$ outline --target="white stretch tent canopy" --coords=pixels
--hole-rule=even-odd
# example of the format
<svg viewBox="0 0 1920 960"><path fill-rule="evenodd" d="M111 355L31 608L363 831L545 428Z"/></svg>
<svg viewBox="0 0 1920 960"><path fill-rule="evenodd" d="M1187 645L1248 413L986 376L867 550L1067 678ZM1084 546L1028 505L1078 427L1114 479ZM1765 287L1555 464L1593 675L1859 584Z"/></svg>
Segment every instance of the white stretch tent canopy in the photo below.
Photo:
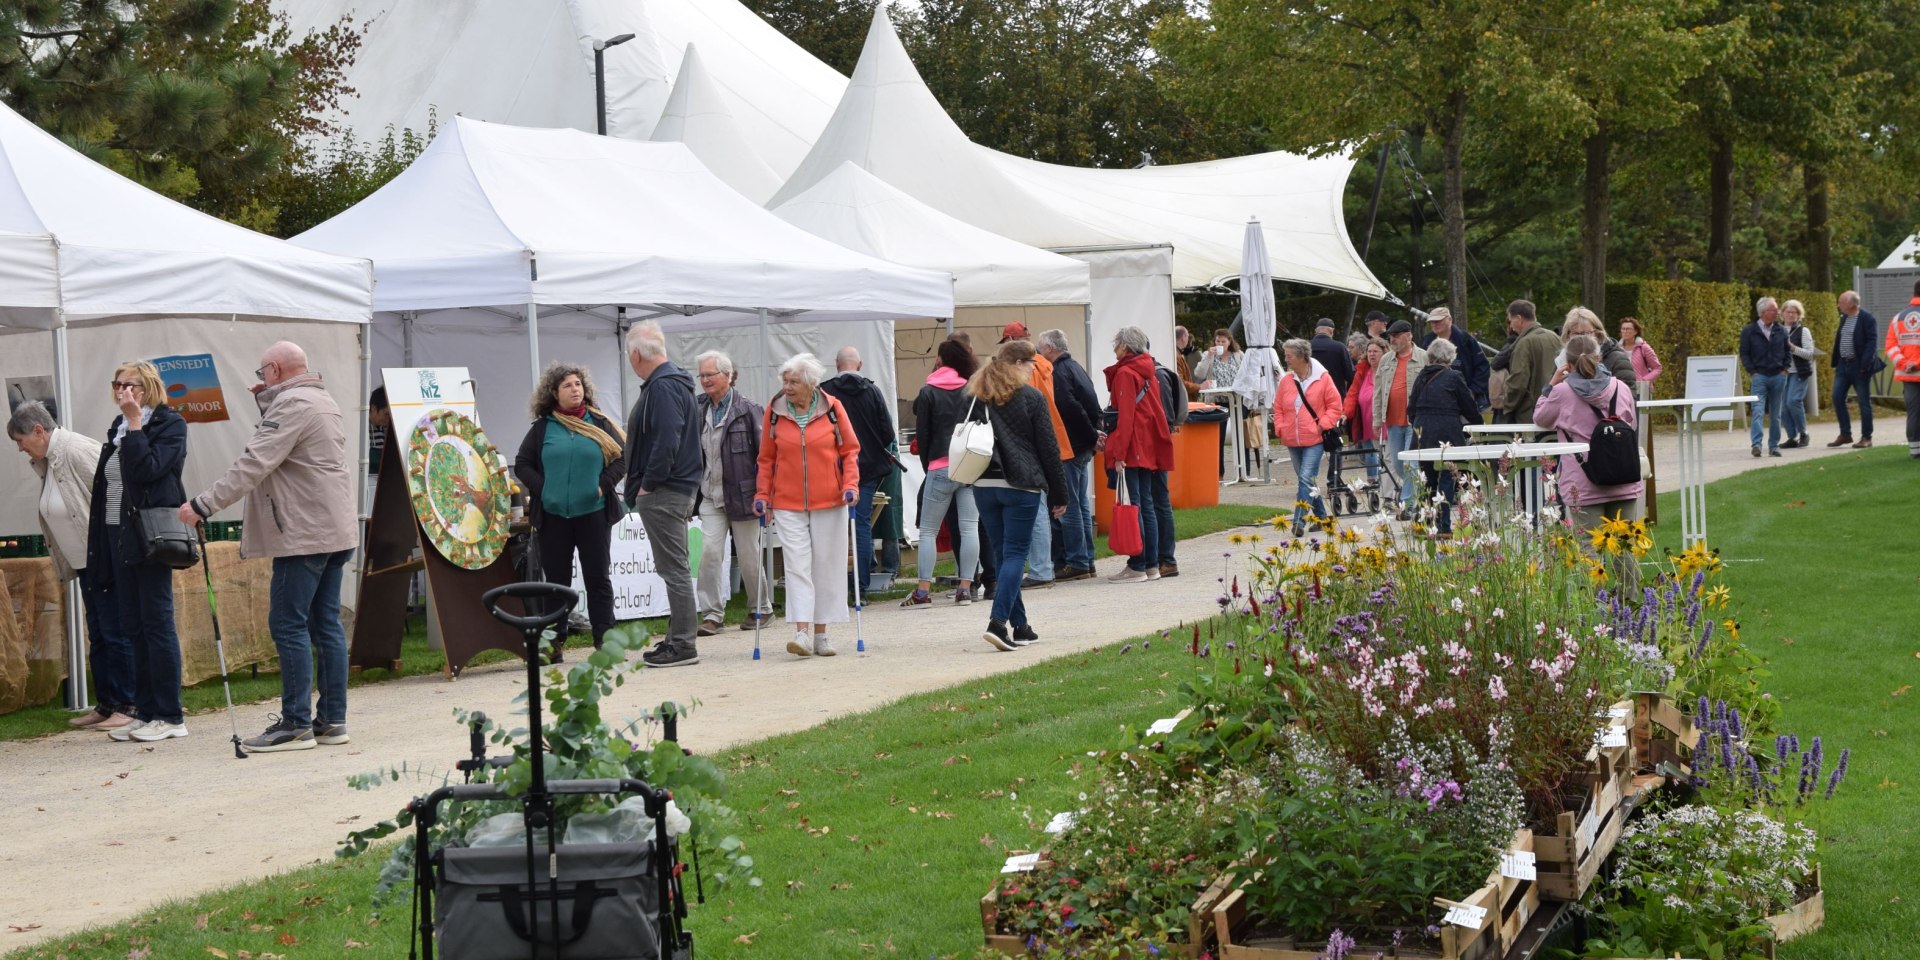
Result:
<svg viewBox="0 0 1920 960"><path fill-rule="evenodd" d="M1888 255L1879 265L1878 269L1890 269L1912 267L1915 263L1916 254L1920 254L1920 235L1915 235L1907 238Z"/></svg>
<svg viewBox="0 0 1920 960"><path fill-rule="evenodd" d="M782 179L754 152L733 115L728 98L706 71L693 45L688 46L668 102L648 139L658 142L682 142L720 179L757 204L765 204L780 187Z"/></svg>
<svg viewBox="0 0 1920 960"><path fill-rule="evenodd" d="M304 246L371 257L379 281L374 302L383 326L398 328L402 343L416 332L399 312L450 311L421 318L441 325L443 351L417 352L433 342L412 341L414 365L465 365L478 370L483 339L511 334L517 313L525 316L517 333L537 346L516 352L524 370L539 368L541 324L612 338L620 322L657 317L671 332L765 323L864 321L947 317L953 312L950 275L898 266L820 240L770 214L722 183L679 143L649 143L594 136L573 130L523 128L456 118L405 172L354 207L294 239ZM515 420L533 381L492 377L480 385L480 414ZM616 381L600 366L603 406ZM620 377L621 351L610 347L612 376ZM561 352L556 358L582 363L593 358Z"/></svg>

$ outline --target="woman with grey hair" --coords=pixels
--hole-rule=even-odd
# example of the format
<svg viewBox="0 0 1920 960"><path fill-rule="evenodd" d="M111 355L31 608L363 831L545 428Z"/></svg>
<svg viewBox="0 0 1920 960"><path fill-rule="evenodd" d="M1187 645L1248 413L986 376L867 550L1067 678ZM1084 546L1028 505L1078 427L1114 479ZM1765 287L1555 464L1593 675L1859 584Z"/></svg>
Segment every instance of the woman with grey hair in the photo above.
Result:
<svg viewBox="0 0 1920 960"><path fill-rule="evenodd" d="M1296 498L1291 531L1296 538L1304 534L1306 511L1310 508L1316 518L1329 519L1327 508L1315 487L1328 436L1335 436L1344 414L1344 405L1331 376L1321 364L1312 358L1310 341L1294 338L1283 342L1282 353L1286 369L1277 386L1274 407L1275 432L1287 448L1296 479Z"/></svg>
<svg viewBox="0 0 1920 960"><path fill-rule="evenodd" d="M589 372L582 366L556 362L546 366L530 402L533 422L516 455L514 473L528 492L529 516L535 529L543 575L549 583L571 584L574 556L578 553L594 647L598 650L614 621L614 599L610 573L611 527L625 515L614 488L625 477L624 433L597 405ZM554 663L563 660L564 637L555 636L551 653Z"/></svg>
<svg viewBox="0 0 1920 960"><path fill-rule="evenodd" d="M826 633L828 624L848 622L849 509L859 496L858 456L860 444L838 400L818 388L826 370L812 353L800 353L780 366L782 389L768 404L758 458L754 514L770 518L784 551L787 589L784 611L795 632L786 649L798 657L831 656L837 654Z"/></svg>
<svg viewBox="0 0 1920 960"><path fill-rule="evenodd" d="M1430 364L1422 369L1409 393L1409 421L1415 432L1414 449L1464 445L1469 442L1463 424L1482 422L1478 404L1464 376L1452 367L1457 348L1451 341L1437 338L1427 348ZM1429 489L1437 491L1444 501L1438 510L1434 529L1438 538L1450 538L1456 486L1452 468L1422 464L1422 475Z"/></svg>
<svg viewBox="0 0 1920 960"><path fill-rule="evenodd" d="M59 426L44 405L37 401L26 401L15 408L7 424L7 433L43 482L38 501L38 520L57 575L62 582L79 579L89 641L88 668L93 678L95 709L69 720L70 725L111 730L134 723L136 713L132 640L122 630L119 612L111 594L82 576L87 566L87 542L94 485L94 470L103 444Z"/></svg>
<svg viewBox="0 0 1920 960"><path fill-rule="evenodd" d="M1168 473L1175 465L1169 425L1153 357L1149 353L1146 333L1135 325L1118 330L1112 342L1116 361L1104 371L1115 411L1114 425L1104 448L1110 465L1126 488L1131 501L1140 506L1142 553L1129 558L1126 569L1108 578L1111 582L1130 583L1162 579L1162 560L1172 553L1172 544L1162 543L1162 527L1159 522L1160 503L1170 503Z"/></svg>

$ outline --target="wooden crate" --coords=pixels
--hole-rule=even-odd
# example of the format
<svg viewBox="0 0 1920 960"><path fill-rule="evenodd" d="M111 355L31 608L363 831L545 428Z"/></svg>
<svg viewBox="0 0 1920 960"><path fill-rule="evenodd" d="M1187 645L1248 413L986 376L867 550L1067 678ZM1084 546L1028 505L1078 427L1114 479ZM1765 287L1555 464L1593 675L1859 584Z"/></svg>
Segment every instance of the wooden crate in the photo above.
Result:
<svg viewBox="0 0 1920 960"><path fill-rule="evenodd" d="M1699 739L1700 731L1691 718L1685 715L1671 697L1657 693L1636 693L1634 697L1634 720L1631 738L1642 770L1653 771L1664 763L1690 772L1691 753Z"/></svg>
<svg viewBox="0 0 1920 960"><path fill-rule="evenodd" d="M1489 876L1489 883L1495 886L1498 921L1495 928L1498 945L1503 956L1513 949L1526 925L1539 910L1541 903L1539 883L1505 876L1497 869ZM1516 835L1509 849L1536 853L1532 831L1523 828Z"/></svg>
<svg viewBox="0 0 1920 960"><path fill-rule="evenodd" d="M1191 909L1188 924L1188 942L1184 944L1170 943L1160 950L1160 955L1196 957L1213 947L1214 906L1234 883L1235 874L1227 873L1218 878L1199 895ZM996 883L981 900L981 913L986 947L1010 956L1024 956L1028 954L1026 936L997 932L999 913ZM1149 956L1150 952L1142 950L1141 956Z"/></svg>
<svg viewBox="0 0 1920 960"><path fill-rule="evenodd" d="M1816 863L1814 871L1814 888L1811 894L1782 913L1766 917L1764 921L1773 931L1776 942L1786 942L1821 928L1824 923L1824 891L1820 867ZM1768 960L1773 960L1775 954L1774 943L1769 943L1767 950Z"/></svg>
<svg viewBox="0 0 1920 960"><path fill-rule="evenodd" d="M1535 835L1534 840L1540 895L1547 900L1576 901L1585 893L1623 832L1629 808L1627 799L1646 787L1644 782L1637 782L1630 765L1615 768L1615 776L1603 777L1594 772L1580 777L1586 784L1586 796L1579 811L1560 813L1551 834Z"/></svg>

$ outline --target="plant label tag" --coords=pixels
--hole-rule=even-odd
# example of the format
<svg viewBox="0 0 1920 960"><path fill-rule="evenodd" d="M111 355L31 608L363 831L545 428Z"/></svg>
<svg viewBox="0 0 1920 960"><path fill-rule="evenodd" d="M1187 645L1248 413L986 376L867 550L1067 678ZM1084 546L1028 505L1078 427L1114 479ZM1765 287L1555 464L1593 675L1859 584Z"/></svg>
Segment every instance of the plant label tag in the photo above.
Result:
<svg viewBox="0 0 1920 960"><path fill-rule="evenodd" d="M1601 748L1625 748L1628 744L1627 731L1620 727L1608 727L1601 735L1600 744Z"/></svg>
<svg viewBox="0 0 1920 960"><path fill-rule="evenodd" d="M1578 829L1580 842L1579 848L1583 853L1592 849L1596 843L1599 824L1599 819L1597 815L1590 812L1581 822Z"/></svg>
<svg viewBox="0 0 1920 960"><path fill-rule="evenodd" d="M1618 720L1624 720L1630 717L1631 713L1631 707L1627 705L1622 704L1613 706L1609 709L1608 714L1610 718Z"/></svg>
<svg viewBox="0 0 1920 960"><path fill-rule="evenodd" d="M1002 869L1002 874L1025 872L1029 872L1035 869L1041 857L1039 852L1008 857Z"/></svg>
<svg viewBox="0 0 1920 960"><path fill-rule="evenodd" d="M1044 832L1057 835L1071 828L1077 820L1077 813L1070 811L1055 814L1045 827Z"/></svg>
<svg viewBox="0 0 1920 960"><path fill-rule="evenodd" d="M1163 718L1155 721L1146 729L1145 734L1149 736L1171 733L1176 727L1180 719L1178 716L1170 718Z"/></svg>
<svg viewBox="0 0 1920 960"><path fill-rule="evenodd" d="M1477 930L1483 926L1488 912L1486 908L1462 904L1457 904L1450 907L1444 919L1446 923Z"/></svg>
<svg viewBox="0 0 1920 960"><path fill-rule="evenodd" d="M1530 851L1510 850L1502 853L1500 864L1500 872L1504 877L1527 881L1537 881L1537 864L1535 852Z"/></svg>

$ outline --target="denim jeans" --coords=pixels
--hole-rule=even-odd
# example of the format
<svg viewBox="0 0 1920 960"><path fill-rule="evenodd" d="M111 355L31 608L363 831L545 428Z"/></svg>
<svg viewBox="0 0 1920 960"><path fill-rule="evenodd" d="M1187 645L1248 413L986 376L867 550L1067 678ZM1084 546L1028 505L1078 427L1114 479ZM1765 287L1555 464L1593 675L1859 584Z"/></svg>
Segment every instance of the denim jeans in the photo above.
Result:
<svg viewBox="0 0 1920 960"><path fill-rule="evenodd" d="M1300 505L1304 501L1311 505L1313 516L1325 518L1328 514L1322 498L1314 491L1319 478L1319 467L1325 452L1323 447L1318 444L1297 447L1287 446L1289 460L1297 479L1295 502L1292 514L1293 521L1297 523L1304 519L1307 510Z"/></svg>
<svg viewBox="0 0 1920 960"><path fill-rule="evenodd" d="M1835 366L1834 371L1834 382L1831 399L1841 436L1851 436L1852 432L1847 400L1849 389L1854 393L1859 407L1862 439L1872 438L1873 430L1873 408L1870 394L1872 377L1848 366Z"/></svg>
<svg viewBox="0 0 1920 960"><path fill-rule="evenodd" d="M949 477L947 468L943 466L928 472L922 484L922 501L919 516L920 539L917 554L917 574L919 580L931 583L938 554L937 546L939 530L951 506L956 506L958 515L958 542L954 547L958 579L971 583L975 578L975 570L979 563L979 516L974 488L954 483Z"/></svg>
<svg viewBox="0 0 1920 960"><path fill-rule="evenodd" d="M97 589L89 585L83 571L81 579L81 592L89 639L88 669L91 673L96 705L110 713L118 712L131 716L137 712L133 641L123 628L119 607L111 589Z"/></svg>
<svg viewBox="0 0 1920 960"><path fill-rule="evenodd" d="M1128 467L1125 471L1129 497L1138 506L1142 531L1143 553L1129 558L1128 568L1140 571L1149 570L1164 562L1172 562L1163 559L1171 554L1172 546L1162 543L1163 531L1156 501L1168 497L1167 473L1144 468Z"/></svg>
<svg viewBox="0 0 1920 960"><path fill-rule="evenodd" d="M859 493L853 509L854 538L853 542L854 562L854 577L860 593L864 594L869 583L873 567L874 549L872 514L874 499L880 484L879 479L863 480L859 488Z"/></svg>
<svg viewBox="0 0 1920 960"><path fill-rule="evenodd" d="M1762 440L1762 419L1767 421L1767 445L1769 450L1777 450L1781 441L1782 425L1781 418L1786 396L1786 374L1754 374L1751 379L1750 392L1757 398L1751 405L1749 420L1750 446L1759 447Z"/></svg>
<svg viewBox="0 0 1920 960"><path fill-rule="evenodd" d="M1094 565L1094 530L1093 509L1090 494L1090 474L1092 453L1062 464L1066 475L1067 497L1067 509L1061 518L1061 529L1064 548L1064 561L1067 566L1090 571Z"/></svg>
<svg viewBox="0 0 1920 960"><path fill-rule="evenodd" d="M114 600L121 625L131 645L132 675L137 719L142 721L163 720L173 723L183 723L181 696L182 655L175 627L171 570L141 565L138 557L128 556L118 527L107 526L106 535Z"/></svg>
<svg viewBox="0 0 1920 960"><path fill-rule="evenodd" d="M1788 439L1795 439L1806 432L1806 422L1805 401L1808 390L1809 379L1800 377L1796 374L1788 374L1781 420Z"/></svg>
<svg viewBox="0 0 1920 960"><path fill-rule="evenodd" d="M1414 432L1411 425L1386 427L1386 466L1400 482L1400 499L1403 506L1412 504L1415 494L1414 472L1409 464L1400 460L1398 455L1402 452L1413 448Z"/></svg>
<svg viewBox="0 0 1920 960"><path fill-rule="evenodd" d="M346 718L348 659L347 640L338 616L344 567L353 552L349 549L336 552L274 558L270 594L269 627L280 661L282 688L281 721L301 727L312 726L317 716L310 699L317 673L319 700L317 720L327 724L345 724Z"/></svg>
<svg viewBox="0 0 1920 960"><path fill-rule="evenodd" d="M1041 513L1042 495L1038 492L1018 490L1006 487L976 486L973 491L982 522L1000 548L1000 562L996 589L989 618L1017 627L1028 625L1027 612L1020 594L1023 574L1030 548L1035 516Z"/></svg>
<svg viewBox="0 0 1920 960"><path fill-rule="evenodd" d="M1054 579L1055 573L1052 555L1052 528L1050 511L1036 511L1032 532L1027 553L1027 565L1032 579L1038 582L1049 582Z"/></svg>
<svg viewBox="0 0 1920 960"><path fill-rule="evenodd" d="M1170 495L1170 471L1152 471L1149 505L1158 525L1158 563L1163 566L1176 564L1175 550L1177 545L1173 512Z"/></svg>

